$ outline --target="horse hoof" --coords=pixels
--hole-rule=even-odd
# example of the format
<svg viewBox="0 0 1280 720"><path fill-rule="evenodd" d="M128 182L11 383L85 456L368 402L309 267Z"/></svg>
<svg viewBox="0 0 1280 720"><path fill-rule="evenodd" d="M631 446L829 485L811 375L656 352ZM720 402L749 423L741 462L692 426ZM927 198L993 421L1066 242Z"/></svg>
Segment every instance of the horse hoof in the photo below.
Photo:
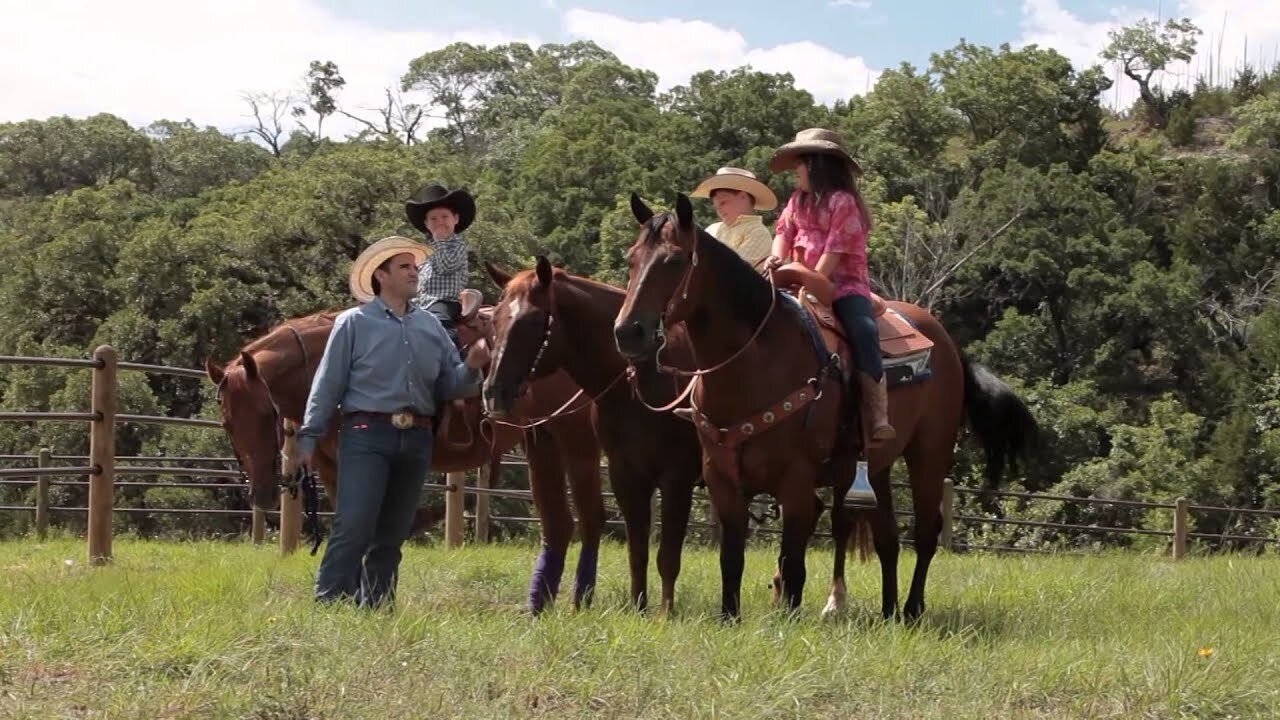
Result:
<svg viewBox="0 0 1280 720"><path fill-rule="evenodd" d="M820 617L824 620L833 620L839 615L842 609L841 606L834 597L830 597L822 611Z"/></svg>

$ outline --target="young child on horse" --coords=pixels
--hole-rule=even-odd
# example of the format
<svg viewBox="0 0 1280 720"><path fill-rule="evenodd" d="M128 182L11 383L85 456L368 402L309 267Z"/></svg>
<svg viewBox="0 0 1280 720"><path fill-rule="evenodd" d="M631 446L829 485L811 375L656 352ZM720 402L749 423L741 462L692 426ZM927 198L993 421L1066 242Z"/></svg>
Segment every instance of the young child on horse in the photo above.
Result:
<svg viewBox="0 0 1280 720"><path fill-rule="evenodd" d="M896 437L887 417L887 397L877 323L873 316L866 248L872 221L854 177L862 174L861 167L845 148L839 133L816 127L799 132L794 141L779 147L769 164L773 173L796 170L798 190L792 195L777 222L772 252L765 265L770 270L793 260L829 278L835 287L834 310L852 343L861 395L870 412L868 435L873 448Z"/></svg>
<svg viewBox="0 0 1280 720"><path fill-rule="evenodd" d="M456 346L459 345L457 326L462 314L461 294L469 277L468 246L462 234L476 218L476 206L474 200L465 188L449 190L436 182L423 188L406 202L406 215L411 224L426 235L432 252L419 271L418 290L418 306L437 317Z"/></svg>
<svg viewBox="0 0 1280 720"><path fill-rule="evenodd" d="M768 212L777 206L777 199L773 191L748 170L723 166L715 174L698 185L690 197L707 198L711 200L721 220L707 227L705 231L733 249L749 264L757 268L770 253L773 239L762 218L751 210Z"/></svg>

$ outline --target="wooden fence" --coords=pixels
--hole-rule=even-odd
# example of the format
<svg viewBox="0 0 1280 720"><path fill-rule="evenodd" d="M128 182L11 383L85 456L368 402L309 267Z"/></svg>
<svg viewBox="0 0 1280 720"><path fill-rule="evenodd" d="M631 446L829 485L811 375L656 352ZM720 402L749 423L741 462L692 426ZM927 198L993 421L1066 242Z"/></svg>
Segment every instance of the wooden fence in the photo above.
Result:
<svg viewBox="0 0 1280 720"><path fill-rule="evenodd" d="M145 462L200 461L234 462L234 458L116 457L115 452L115 427L123 423L153 423L186 425L223 431L220 421L118 413L118 371L125 370L204 379L204 371L118 361L114 349L103 345L88 359L0 356L0 364L91 369L93 376L90 412L36 412L0 411L0 421L83 421L90 424L90 449L88 457L54 456L46 448L36 456L7 456L1 459L35 459L36 467L0 468L0 485L36 484L35 506L0 506L0 511L35 511L35 531L41 538L48 531L50 512L87 512L87 552L91 564L103 564L111 560L114 513L123 512L215 514L252 514L252 539L258 543L264 542L268 512L185 508L117 508L114 504L115 489L128 486L167 487L248 488L245 483L134 483L116 480L119 475L184 476L244 480L239 470L164 466ZM1190 540L1244 543L1280 544L1278 537L1191 532L1191 512L1224 512L1280 518L1280 511L1195 505L1184 498L1166 503L996 491L993 496L1171 512L1172 530L1073 524L956 513L956 494L979 494L978 490L956 487L947 479L942 504L944 522L940 540L943 548L1024 552L1036 552L1035 548L974 545L954 540L954 523L1007 525L1102 534L1122 533L1167 538L1173 560L1185 558ZM489 501L494 496L532 501L528 490L493 488L486 468L478 469L476 486L468 486L468 473L449 473L444 485L428 484L428 489L445 492L444 536L447 548L463 545L466 535L465 496L474 497L474 535L477 542L488 542L491 522L537 522L530 516L492 516ZM298 548L302 521L301 499L285 491L278 512L280 550L286 554ZM52 477L87 476L89 481L58 481L59 485L89 485L89 498L86 507L53 507L48 500ZM286 476L294 471L293 432L285 432L284 469ZM54 465L54 461L85 462L80 465ZM517 458L508 458L504 464L524 464ZM756 532L778 532L772 528L757 527ZM904 509L896 514L907 517L913 513ZM712 524L690 523L713 530Z"/></svg>

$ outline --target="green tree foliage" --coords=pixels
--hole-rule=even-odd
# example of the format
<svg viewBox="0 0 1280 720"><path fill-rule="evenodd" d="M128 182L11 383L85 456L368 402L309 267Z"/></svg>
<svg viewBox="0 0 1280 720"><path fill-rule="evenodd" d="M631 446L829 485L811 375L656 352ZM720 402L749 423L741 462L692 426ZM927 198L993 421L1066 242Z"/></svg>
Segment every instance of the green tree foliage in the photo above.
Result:
<svg viewBox="0 0 1280 720"><path fill-rule="evenodd" d="M751 168L785 200L795 177L768 171L769 155L802 128L818 125L840 128L868 172L861 186L876 218L870 248L873 283L886 295L917 300L938 314L965 352L993 368L1029 399L1045 430L1044 444L1014 486L1088 496L1280 506L1280 88L1272 74L1256 73L1160 100L1181 125L1155 133L1101 105L1109 81L1098 67L1076 67L1053 49L960 44L934 55L926 72L905 64L884 72L871 92L824 107L786 75L743 69L701 72L660 95L654 73L629 66L590 42L538 46L455 44L414 58L382 109L356 111L340 102L345 82L336 63L317 59L306 72L304 101L277 92L253 93L262 124L253 143L187 122L160 120L138 129L109 114L0 124L0 351L6 354L84 356L98 343L111 343L126 359L188 367L228 356L281 319L349 305L345 274L360 249L385 234L416 234L405 219L402 200L428 180L471 188L480 214L467 236L476 257L515 269L544 253L571 270L618 284L625 280L624 252L637 236L627 199L634 191L659 208L724 164ZM87 373L7 366L0 369L2 407L17 410L82 410L88 399ZM1195 29L1180 22L1136 25L1115 36L1108 52L1144 81L1194 49ZM127 374L122 396L131 412L218 416L208 382ZM126 427L119 451L227 453L223 438L197 429ZM85 452L82 425L0 425L2 452ZM1168 515L1062 505L1023 510L1048 520L1163 526ZM1073 544L1074 536L1009 527L970 531L974 540ZM1259 531L1253 520L1204 516L1198 530L1239 534ZM978 483L982 457L967 443L955 474L961 484ZM356 119L364 130L342 141L323 137L334 114ZM476 262L471 284L494 298L496 290ZM709 202L694 205L701 224L717 219ZM143 504L164 494L138 493L127 502ZM197 502L180 491L167 501Z"/></svg>

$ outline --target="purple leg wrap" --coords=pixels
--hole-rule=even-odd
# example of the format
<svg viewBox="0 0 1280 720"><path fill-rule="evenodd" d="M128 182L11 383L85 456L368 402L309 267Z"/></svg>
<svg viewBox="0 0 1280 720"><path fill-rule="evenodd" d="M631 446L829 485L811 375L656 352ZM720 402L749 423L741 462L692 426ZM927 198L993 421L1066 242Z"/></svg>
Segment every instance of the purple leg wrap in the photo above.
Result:
<svg viewBox="0 0 1280 720"><path fill-rule="evenodd" d="M597 579L598 557L598 547L592 547L582 546L577 567L575 583L574 599L575 605L589 604Z"/></svg>
<svg viewBox="0 0 1280 720"><path fill-rule="evenodd" d="M552 601L558 593L560 583L564 568L565 558L563 551L556 551L543 544L540 554L536 562L529 590L530 609L535 613L541 612L548 602Z"/></svg>

